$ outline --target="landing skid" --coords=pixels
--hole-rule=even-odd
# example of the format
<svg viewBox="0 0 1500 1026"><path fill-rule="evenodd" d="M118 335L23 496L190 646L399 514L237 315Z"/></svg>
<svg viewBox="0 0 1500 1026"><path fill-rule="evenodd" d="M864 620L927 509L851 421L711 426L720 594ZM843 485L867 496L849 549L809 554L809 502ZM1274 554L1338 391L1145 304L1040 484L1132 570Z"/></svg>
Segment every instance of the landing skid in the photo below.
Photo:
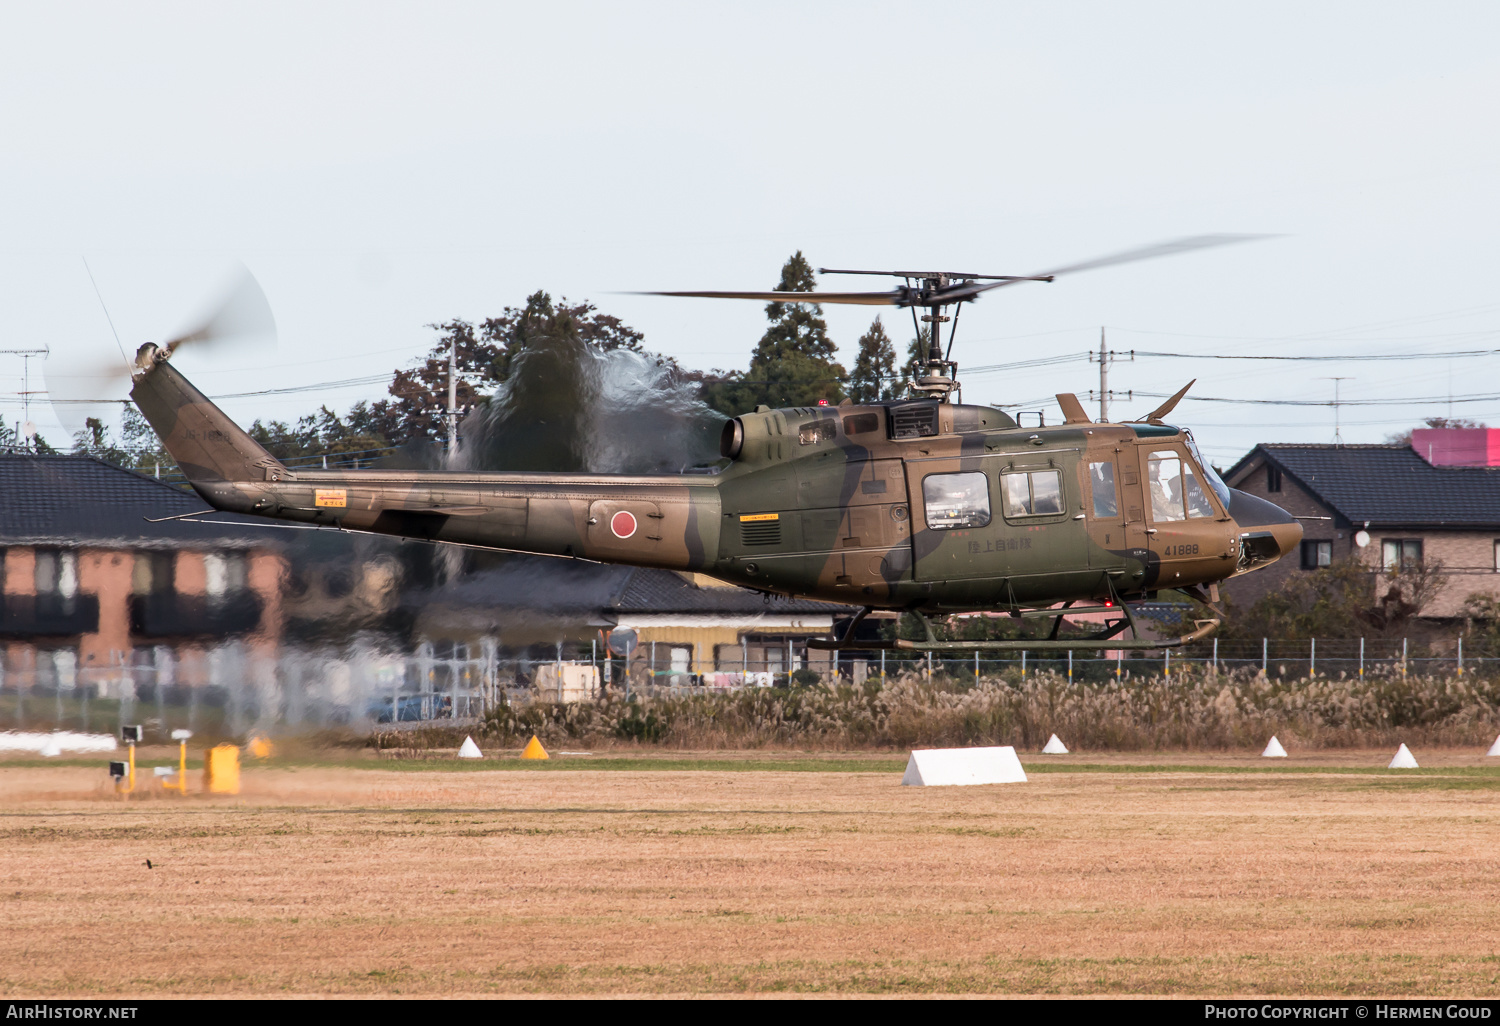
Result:
<svg viewBox="0 0 1500 1026"><path fill-rule="evenodd" d="M1220 619L1194 620L1195 630L1175 638L1141 639L1133 615L1126 605L1080 607L1074 609L1070 602L1061 609L1027 610L1012 615L1029 618L1047 616L1056 618L1050 634L1046 639L1001 639L966 641L939 641L935 636L930 623L922 613L916 612L924 626L925 640L854 640L853 635L860 622L874 609L866 606L849 624L840 638L834 640L812 639L807 642L807 648L818 650L857 649L864 650L936 651L975 651L980 650L1023 651L1110 650L1141 651L1180 648L1208 637L1220 626ZM1067 639L1058 637L1064 613L1104 612L1122 614L1120 619L1106 625L1102 631L1081 638ZM1133 636L1128 639L1116 639L1117 635L1128 628Z"/></svg>

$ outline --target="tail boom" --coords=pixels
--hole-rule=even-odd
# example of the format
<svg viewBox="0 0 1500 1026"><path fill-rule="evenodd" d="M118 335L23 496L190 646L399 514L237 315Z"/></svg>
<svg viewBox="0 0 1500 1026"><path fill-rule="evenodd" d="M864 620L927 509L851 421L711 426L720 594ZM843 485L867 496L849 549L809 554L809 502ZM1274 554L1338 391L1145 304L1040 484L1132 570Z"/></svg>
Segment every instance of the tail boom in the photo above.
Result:
<svg viewBox="0 0 1500 1026"><path fill-rule="evenodd" d="M671 569L704 570L717 559L720 512L719 493L713 479L696 476L650 476L561 474L291 470L270 454L165 361L165 351L149 345L139 351L132 397L199 495L217 510L403 537Z"/></svg>

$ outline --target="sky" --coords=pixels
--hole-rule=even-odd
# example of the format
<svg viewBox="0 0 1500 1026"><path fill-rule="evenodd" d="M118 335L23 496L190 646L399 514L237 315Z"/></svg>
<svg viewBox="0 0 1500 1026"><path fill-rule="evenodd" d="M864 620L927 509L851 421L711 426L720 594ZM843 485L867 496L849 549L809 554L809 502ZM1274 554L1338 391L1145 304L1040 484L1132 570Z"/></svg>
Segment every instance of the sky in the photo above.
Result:
<svg viewBox="0 0 1500 1026"><path fill-rule="evenodd" d="M278 332L205 357L183 350L177 364L210 396L365 379L360 383L222 401L236 420L281 419L384 395L380 376L428 351L434 321L492 316L538 289L594 304L644 332L647 346L694 368L743 368L766 323L760 303L629 296L633 289L768 289L797 249L816 266L928 268L1019 275L1173 237L1221 232L1267 235L1259 241L998 290L964 311L956 350L965 401L1058 412L1052 394L1098 389L1089 348L1139 352L1112 366L1113 420L1142 415L1191 378L1198 381L1174 416L1222 466L1260 442L1333 442L1335 408L1212 401L1345 401L1337 412L1343 442L1377 442L1430 416L1457 415L1500 425L1500 357L1441 354L1500 348L1495 242L1500 235L1500 7L1487 3L779 4L383 3L29 4L0 2L0 349L49 346L48 374L72 373L188 327L242 261L266 290ZM825 306L830 330L848 365L875 310ZM20 420L21 357L0 353L0 417ZM66 433L45 405L30 416L55 445ZM900 346L911 336L908 313L882 314ZM1341 358L1285 361L1209 359L1250 355ZM826 287L868 287L870 280L825 278Z"/></svg>

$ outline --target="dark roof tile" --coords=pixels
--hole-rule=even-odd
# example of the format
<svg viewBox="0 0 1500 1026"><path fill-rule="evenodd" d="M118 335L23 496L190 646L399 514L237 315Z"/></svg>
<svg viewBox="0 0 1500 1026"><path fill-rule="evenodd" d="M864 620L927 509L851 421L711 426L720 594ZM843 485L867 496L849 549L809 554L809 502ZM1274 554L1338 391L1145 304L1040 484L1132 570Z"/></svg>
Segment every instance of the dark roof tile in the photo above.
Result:
<svg viewBox="0 0 1500 1026"><path fill-rule="evenodd" d="M1258 453L1271 460L1352 523L1388 527L1500 528L1500 468L1434 467L1407 445L1320 445L1262 444L1237 463L1230 473L1231 478Z"/></svg>
<svg viewBox="0 0 1500 1026"><path fill-rule="evenodd" d="M700 587L673 571L637 568L611 606L618 612L637 613L667 612L740 614L774 612L822 613L838 615L849 612L856 607L803 599L768 598L763 594L739 587Z"/></svg>
<svg viewBox="0 0 1500 1026"><path fill-rule="evenodd" d="M0 545L43 544L147 548L247 547L274 544L273 531L253 526L240 527L178 521L151 523L146 520L205 510L208 506L197 496L141 474L87 456L4 453L0 455Z"/></svg>

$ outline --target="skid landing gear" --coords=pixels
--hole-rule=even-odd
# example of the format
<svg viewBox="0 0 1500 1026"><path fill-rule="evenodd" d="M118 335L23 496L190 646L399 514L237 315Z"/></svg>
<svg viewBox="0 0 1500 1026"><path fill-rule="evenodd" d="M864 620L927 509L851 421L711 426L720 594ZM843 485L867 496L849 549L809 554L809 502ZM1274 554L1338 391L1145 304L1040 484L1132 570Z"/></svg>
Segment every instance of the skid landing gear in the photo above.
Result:
<svg viewBox="0 0 1500 1026"><path fill-rule="evenodd" d="M1007 612L1018 618L1054 618L1049 636L1044 639L999 639L972 641L942 641L937 639L929 619L922 611L912 610L924 627L924 638L919 641L902 639L886 640L854 640L854 633L860 623L873 611L873 607L864 607L850 622L839 638L832 640L813 639L806 642L809 648L820 650L837 650L841 649L923 651L1024 650L1028 651L1109 650L1142 651L1185 647L1211 635L1222 622L1218 619L1194 620L1194 631L1173 638L1141 639L1133 613L1125 603L1106 605L1075 607L1071 601L1058 608L1029 609ZM1112 613L1119 618L1107 622L1101 631L1081 638L1058 638L1065 614ZM1132 637L1122 639L1116 636L1128 629Z"/></svg>

